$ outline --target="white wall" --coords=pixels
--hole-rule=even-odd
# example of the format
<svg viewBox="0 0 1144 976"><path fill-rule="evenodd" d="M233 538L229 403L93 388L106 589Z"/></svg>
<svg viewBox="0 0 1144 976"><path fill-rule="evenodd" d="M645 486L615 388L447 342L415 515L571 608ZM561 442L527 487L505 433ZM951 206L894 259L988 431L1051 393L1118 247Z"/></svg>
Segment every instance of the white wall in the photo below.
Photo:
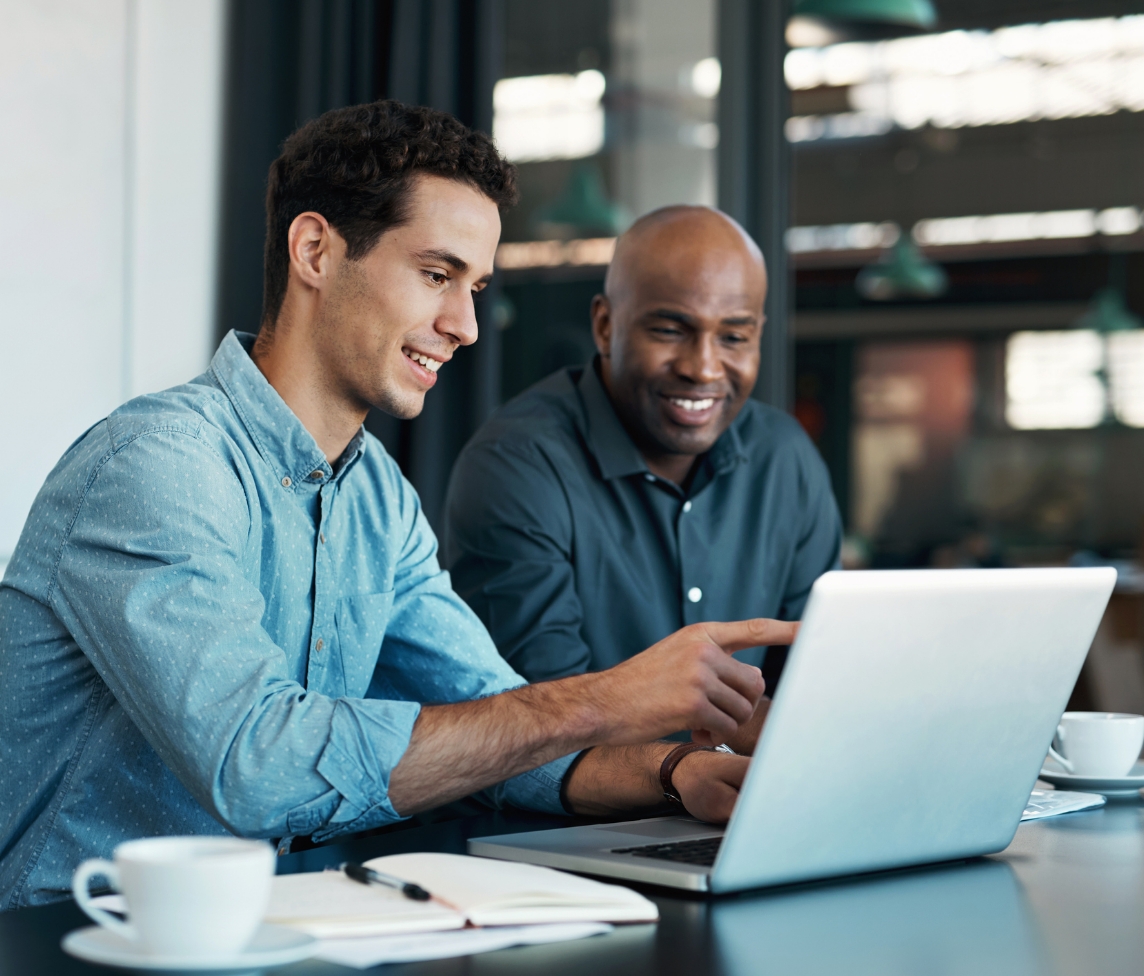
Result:
<svg viewBox="0 0 1144 976"><path fill-rule="evenodd" d="M213 342L225 0L0 0L0 216L6 240L0 265L0 454L8 468L0 482L0 565L11 553L34 495L68 443L130 396L176 384L200 372L208 362Z"/></svg>

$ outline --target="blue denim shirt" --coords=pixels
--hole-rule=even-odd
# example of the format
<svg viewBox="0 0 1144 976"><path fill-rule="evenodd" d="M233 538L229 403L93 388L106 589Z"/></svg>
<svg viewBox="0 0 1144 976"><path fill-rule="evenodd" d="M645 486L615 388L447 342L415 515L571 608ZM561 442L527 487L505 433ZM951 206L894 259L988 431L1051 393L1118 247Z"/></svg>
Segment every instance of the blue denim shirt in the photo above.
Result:
<svg viewBox="0 0 1144 976"><path fill-rule="evenodd" d="M362 431L335 467L248 356L252 336L229 334L205 374L183 386L130 401L88 431L65 453L38 495L0 587L0 910L54 900L69 890L71 872L86 857L109 854L118 842L147 835L224 833L263 838L313 834L318 841L400 820L388 796L389 775L405 751L421 702L451 702L485 696L522 684L437 564L437 546L414 491L377 440ZM560 813L559 787L568 757L486 790L489 801Z"/></svg>

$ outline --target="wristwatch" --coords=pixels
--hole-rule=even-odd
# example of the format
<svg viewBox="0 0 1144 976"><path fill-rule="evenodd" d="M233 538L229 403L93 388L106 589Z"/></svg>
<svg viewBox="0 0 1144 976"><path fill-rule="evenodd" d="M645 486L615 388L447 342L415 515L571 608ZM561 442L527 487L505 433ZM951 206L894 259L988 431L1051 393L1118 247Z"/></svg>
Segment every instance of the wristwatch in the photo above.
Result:
<svg viewBox="0 0 1144 976"><path fill-rule="evenodd" d="M672 782L672 776L676 767L683 757L697 751L716 751L710 747L691 742L681 744L669 752L665 757L660 768L660 782L665 800L682 806L683 802Z"/></svg>

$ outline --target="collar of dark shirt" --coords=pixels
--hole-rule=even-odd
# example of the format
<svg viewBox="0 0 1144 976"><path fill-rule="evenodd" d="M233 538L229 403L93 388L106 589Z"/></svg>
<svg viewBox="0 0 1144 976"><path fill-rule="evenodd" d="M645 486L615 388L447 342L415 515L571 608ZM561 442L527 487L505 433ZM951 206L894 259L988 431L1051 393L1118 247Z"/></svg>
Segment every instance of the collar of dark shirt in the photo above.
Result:
<svg viewBox="0 0 1144 976"><path fill-rule="evenodd" d="M254 334L231 331L223 340L211 362L210 371L231 402L264 461L271 467L280 483L287 488L310 486L318 487L341 478L365 450L364 429L359 429L341 456L331 465L313 437L257 367L249 355L255 340Z"/></svg>
<svg viewBox="0 0 1144 976"><path fill-rule="evenodd" d="M599 465L603 478L608 479L624 477L635 474L646 474L649 470L643 457L620 421L598 372L598 356L584 367L577 384L586 420L588 444ZM738 429L744 418L741 412L706 455L716 476L727 473L747 458Z"/></svg>

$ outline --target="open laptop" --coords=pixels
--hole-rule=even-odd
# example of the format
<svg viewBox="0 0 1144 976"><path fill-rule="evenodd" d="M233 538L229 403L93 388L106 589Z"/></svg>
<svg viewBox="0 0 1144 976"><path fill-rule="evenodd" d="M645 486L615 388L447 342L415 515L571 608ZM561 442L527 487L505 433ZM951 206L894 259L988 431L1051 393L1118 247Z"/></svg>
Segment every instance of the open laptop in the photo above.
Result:
<svg viewBox="0 0 1144 976"><path fill-rule="evenodd" d="M816 582L731 821L723 830L685 817L667 817L470 839L469 853L681 888L724 892L1001 852L1011 841L1117 578L1113 568L1057 569L831 572Z"/></svg>

